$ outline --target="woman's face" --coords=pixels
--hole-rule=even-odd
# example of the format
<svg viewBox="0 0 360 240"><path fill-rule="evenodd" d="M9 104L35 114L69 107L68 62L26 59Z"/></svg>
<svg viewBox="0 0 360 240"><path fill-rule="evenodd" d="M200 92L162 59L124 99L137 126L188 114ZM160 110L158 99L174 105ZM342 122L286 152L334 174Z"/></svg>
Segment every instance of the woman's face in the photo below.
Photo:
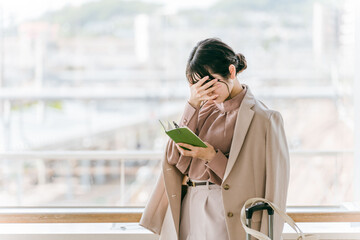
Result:
<svg viewBox="0 0 360 240"><path fill-rule="evenodd" d="M213 100L216 103L221 103L225 101L229 97L231 92L234 85L233 81L230 79L225 79L221 76L217 74L212 74L212 76L219 80L213 85L216 86L218 85L219 87L212 92L208 93L208 96L217 95L219 96Z"/></svg>

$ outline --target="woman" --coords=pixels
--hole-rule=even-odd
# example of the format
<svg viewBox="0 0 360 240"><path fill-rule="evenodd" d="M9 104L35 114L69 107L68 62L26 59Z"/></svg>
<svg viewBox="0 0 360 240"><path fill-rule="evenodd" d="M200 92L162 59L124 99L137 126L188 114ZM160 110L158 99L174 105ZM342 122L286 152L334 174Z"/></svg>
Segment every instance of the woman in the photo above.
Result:
<svg viewBox="0 0 360 240"><path fill-rule="evenodd" d="M252 94L248 86L239 82L238 76L247 66L246 60L242 54L235 54L233 50L219 39L210 38L199 42L191 52L186 69L186 75L189 82L191 95L186 104L180 125L189 127L206 143L207 148L196 147L182 143L176 144L170 139L167 145L162 165L162 172L143 214L140 225L160 235L160 239L201 240L234 240L245 239L245 234L240 222L240 210L247 199L254 197L263 197L275 203L285 211L289 176L289 157L282 117L278 112L269 109ZM258 212L253 215L251 227L267 234L267 213ZM283 227L283 222L275 215L274 222L274 239L281 239L281 234ZM187 192L182 191L182 184L187 184Z"/></svg>

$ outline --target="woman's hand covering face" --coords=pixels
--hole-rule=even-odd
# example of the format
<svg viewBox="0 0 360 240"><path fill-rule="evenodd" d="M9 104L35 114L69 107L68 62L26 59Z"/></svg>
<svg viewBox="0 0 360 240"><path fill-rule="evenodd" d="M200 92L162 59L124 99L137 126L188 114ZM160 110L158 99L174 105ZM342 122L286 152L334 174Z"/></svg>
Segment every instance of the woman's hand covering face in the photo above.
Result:
<svg viewBox="0 0 360 240"><path fill-rule="evenodd" d="M191 94L189 101L192 105L199 106L202 101L212 100L218 97L218 95L208 94L216 90L219 86L214 85L218 80L219 79L215 79L209 80L209 76L205 76L205 77L200 79L200 80L193 84L190 84L190 88Z"/></svg>

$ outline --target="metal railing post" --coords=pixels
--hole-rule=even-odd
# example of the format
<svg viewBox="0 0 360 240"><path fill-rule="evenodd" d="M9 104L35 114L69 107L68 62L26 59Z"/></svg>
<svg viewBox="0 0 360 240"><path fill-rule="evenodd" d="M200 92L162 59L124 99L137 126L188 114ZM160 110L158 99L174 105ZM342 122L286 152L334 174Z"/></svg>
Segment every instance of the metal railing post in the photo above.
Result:
<svg viewBox="0 0 360 240"><path fill-rule="evenodd" d="M360 11L360 5L359 1L354 1L355 13L355 47L354 80L353 92L354 108L354 167L353 189L354 195L354 201L360 201L360 110L359 112L360 104L360 97L358 93L360 89L360 75L359 71L360 61L360 15L359 17Z"/></svg>
<svg viewBox="0 0 360 240"><path fill-rule="evenodd" d="M24 166L23 161L25 160L21 160L19 161L12 166L14 167L15 165L17 172L16 170L17 188L17 205L20 206L22 205L23 189L23 168Z"/></svg>
<svg viewBox="0 0 360 240"><path fill-rule="evenodd" d="M125 204L125 160L123 159L121 159L120 177L120 191L121 195L120 198L120 202L121 206L124 206Z"/></svg>

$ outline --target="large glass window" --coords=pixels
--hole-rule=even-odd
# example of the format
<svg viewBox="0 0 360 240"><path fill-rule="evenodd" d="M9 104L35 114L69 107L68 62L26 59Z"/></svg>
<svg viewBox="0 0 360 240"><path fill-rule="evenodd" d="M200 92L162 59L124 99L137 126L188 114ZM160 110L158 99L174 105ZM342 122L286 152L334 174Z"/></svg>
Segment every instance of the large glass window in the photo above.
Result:
<svg viewBox="0 0 360 240"><path fill-rule="evenodd" d="M190 52L197 42L208 37L219 37L247 58L248 68L239 77L240 82L247 84L255 95L269 107L282 112L291 156L291 174L288 205L336 205L355 200L355 182L357 165L354 156L354 92L355 67L355 1L348 0L334 1L309 0L305 1L268 0L182 1L181 5L170 1L83 0L79 1L35 1L13 0L0 4L0 67L0 118L0 149L3 154L0 160L0 206L144 206L160 172L160 162L167 138L157 119L178 120L181 116L189 91L184 69ZM26 151L43 151L44 155L25 154L16 157L8 153L20 153ZM88 150L113 151L91 155ZM63 151L80 151L77 156Z"/></svg>

